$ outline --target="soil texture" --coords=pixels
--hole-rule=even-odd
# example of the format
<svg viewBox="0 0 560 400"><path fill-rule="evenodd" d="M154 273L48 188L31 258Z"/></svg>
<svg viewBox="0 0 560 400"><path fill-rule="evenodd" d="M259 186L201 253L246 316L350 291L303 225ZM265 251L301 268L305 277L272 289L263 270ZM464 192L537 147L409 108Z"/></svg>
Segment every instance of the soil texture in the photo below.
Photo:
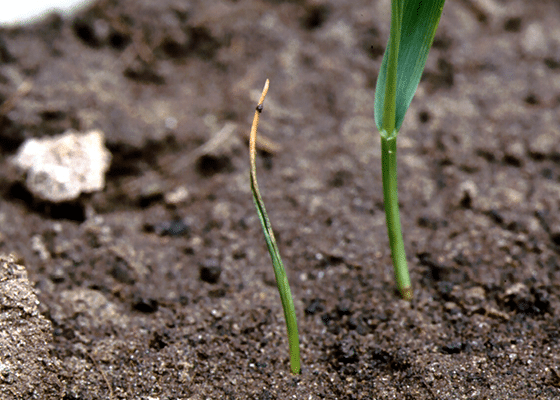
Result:
<svg viewBox="0 0 560 400"><path fill-rule="evenodd" d="M0 399L261 399L560 399L560 2L553 0L460 0L447 2L425 72L398 138L399 188L402 222L414 293L412 302L400 301L396 293L386 233L380 166L380 143L373 118L374 88L389 31L390 1L280 0L101 0L68 20L54 14L31 26L0 29L0 279ZM68 130L102 130L112 157L105 190L57 205L32 198L9 160L27 138L57 135ZM250 193L247 137L257 100L266 78L272 83L261 115L258 169L259 183L286 267L298 315L303 370L301 375L290 374L284 319L270 260Z"/></svg>

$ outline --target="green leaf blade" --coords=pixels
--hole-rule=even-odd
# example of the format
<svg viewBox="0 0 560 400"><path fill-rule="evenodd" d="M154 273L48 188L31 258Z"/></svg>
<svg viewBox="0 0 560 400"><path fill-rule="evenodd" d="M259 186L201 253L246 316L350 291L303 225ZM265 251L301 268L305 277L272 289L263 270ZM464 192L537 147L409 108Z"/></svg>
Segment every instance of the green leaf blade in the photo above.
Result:
<svg viewBox="0 0 560 400"><path fill-rule="evenodd" d="M396 85L394 130L398 132L420 81L442 12L445 0L406 0L404 4L398 48L398 61ZM384 114L385 108L390 105L385 103L388 69L389 63L390 41L385 52L377 82L374 107L376 124L379 131L392 131L393 127L389 127Z"/></svg>

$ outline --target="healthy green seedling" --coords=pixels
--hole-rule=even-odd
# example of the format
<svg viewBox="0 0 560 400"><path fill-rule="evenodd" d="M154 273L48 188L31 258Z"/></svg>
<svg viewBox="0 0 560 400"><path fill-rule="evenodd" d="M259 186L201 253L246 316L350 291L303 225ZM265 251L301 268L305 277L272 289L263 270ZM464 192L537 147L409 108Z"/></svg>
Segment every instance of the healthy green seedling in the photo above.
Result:
<svg viewBox="0 0 560 400"><path fill-rule="evenodd" d="M377 81L374 110L376 125L381 137L382 167L382 176L387 228L397 286L402 298L409 300L413 297L401 228L397 188L397 149L396 140L406 112L417 89L439 22L445 0L392 0L390 36Z"/></svg>
<svg viewBox="0 0 560 400"><path fill-rule="evenodd" d="M283 308L288 334L291 370L295 375L300 373L300 364L299 341L297 323L294 305L287 277L280 255L279 251L269 219L258 187L256 175L256 142L259 117L263 109L263 105L269 86L269 80L267 79L262 93L256 109L250 134L250 179L253 198L264 234L268 250L271 257L277 285Z"/></svg>

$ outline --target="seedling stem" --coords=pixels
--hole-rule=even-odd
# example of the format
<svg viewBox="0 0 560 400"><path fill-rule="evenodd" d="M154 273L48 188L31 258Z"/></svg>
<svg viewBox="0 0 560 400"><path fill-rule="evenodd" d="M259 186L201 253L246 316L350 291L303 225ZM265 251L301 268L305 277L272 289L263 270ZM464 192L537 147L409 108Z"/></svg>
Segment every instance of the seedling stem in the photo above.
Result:
<svg viewBox="0 0 560 400"><path fill-rule="evenodd" d="M397 187L397 137L405 115L419 83L440 18L445 0L392 0L390 36L378 78L375 99L375 114L376 124L381 136L382 172L385 211L391 255L398 289L403 299L409 300L413 297L402 234L399 211Z"/></svg>
<svg viewBox="0 0 560 400"><path fill-rule="evenodd" d="M401 227L398 199L397 182L397 136L390 138L381 137L382 167L382 173L384 200L386 216L386 222L391 253L397 286L402 298L409 301L412 297L412 292L405 251Z"/></svg>
<svg viewBox="0 0 560 400"><path fill-rule="evenodd" d="M288 335L291 370L293 374L299 374L301 369L300 362L299 342L297 322L294 304L289 285L287 276L281 259L280 254L268 216L261 196L259 190L256 175L256 142L259 117L263 109L263 105L269 86L269 80L267 79L257 106L254 117L250 135L250 172L251 188L254 202L264 234L268 250L271 257L278 290L279 292L284 313Z"/></svg>

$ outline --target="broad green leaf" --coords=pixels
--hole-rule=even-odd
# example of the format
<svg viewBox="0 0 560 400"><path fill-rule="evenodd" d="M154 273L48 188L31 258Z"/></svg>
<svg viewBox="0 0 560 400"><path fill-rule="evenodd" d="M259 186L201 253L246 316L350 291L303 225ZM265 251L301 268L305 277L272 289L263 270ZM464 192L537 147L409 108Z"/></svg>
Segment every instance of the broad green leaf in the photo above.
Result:
<svg viewBox="0 0 560 400"><path fill-rule="evenodd" d="M402 12L397 13L397 17L402 16L401 23L394 26L400 26L400 35L396 36L398 41L398 62L396 82L395 107L395 118L394 127L387 127L388 121L384 121L384 114L389 57L391 38L385 52L377 82L375 97L375 118L377 127L380 132L393 128L397 133L400 128L407 110L417 89L440 18L445 0L392 0L400 3Z"/></svg>

